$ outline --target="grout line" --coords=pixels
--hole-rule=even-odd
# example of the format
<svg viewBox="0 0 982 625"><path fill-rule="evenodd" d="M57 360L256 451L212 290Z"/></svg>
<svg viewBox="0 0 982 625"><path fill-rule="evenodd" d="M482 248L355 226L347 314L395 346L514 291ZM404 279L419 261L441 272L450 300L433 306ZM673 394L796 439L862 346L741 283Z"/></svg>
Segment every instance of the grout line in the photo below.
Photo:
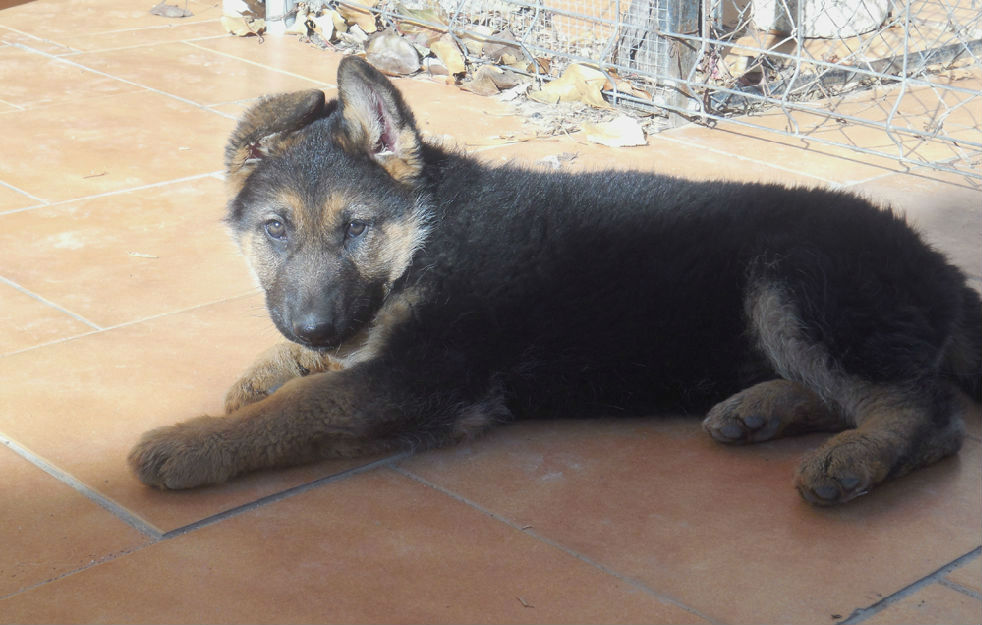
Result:
<svg viewBox="0 0 982 625"><path fill-rule="evenodd" d="M708 145L701 144L695 145L690 141L686 141L662 134L658 134L654 138L668 141L691 148L695 148L708 151L725 156L729 158L737 160L765 166L801 176L812 178L823 183L830 188L837 189L843 186L843 183L827 179L814 174L786 167L772 162L751 158Z"/></svg>
<svg viewBox="0 0 982 625"><path fill-rule="evenodd" d="M68 473L56 467L17 443L0 432L0 442L8 448L35 466L78 492L146 536L155 540L161 538L162 532L114 501L100 494Z"/></svg>
<svg viewBox="0 0 982 625"><path fill-rule="evenodd" d="M222 170L218 170L210 172L190 175L185 177L167 180L133 187L129 187L90 195L55 201L38 200L46 203L7 211L0 212L0 215L4 215L32 210L43 207L53 207L74 202L85 201L145 190L159 187L213 177L217 174L221 174Z"/></svg>
<svg viewBox="0 0 982 625"><path fill-rule="evenodd" d="M11 356L34 350L83 338L89 336L142 323L170 315L181 314L225 302L233 301L254 295L260 291L258 286L246 292L176 310L163 312L133 320L62 338L5 353L0 353L0 358ZM0 281L4 281L4 278L0 277Z"/></svg>
<svg viewBox="0 0 982 625"><path fill-rule="evenodd" d="M129 32L153 30L168 30L177 29L183 27L192 27L200 24L215 23L220 23L220 18L217 17L213 18L207 18L194 21L174 23L162 23L158 25L153 25L123 28L119 28L111 30L95 32L86 34L90 36L97 36ZM93 52L100 52L112 49L101 48L97 50L90 50ZM168 43L166 42L152 42L144 45L154 45L154 43ZM225 35L216 35L220 37Z"/></svg>
<svg viewBox="0 0 982 625"><path fill-rule="evenodd" d="M159 537L164 540L181 536L272 503L278 502L324 485L395 463L409 456L410 451L399 453L350 469L289 488L224 511L215 514L187 525L164 533Z"/></svg>
<svg viewBox="0 0 982 625"><path fill-rule="evenodd" d="M966 595L975 599L982 600L982 593L970 588L964 586L947 578L938 580L939 584L948 588Z"/></svg>
<svg viewBox="0 0 982 625"><path fill-rule="evenodd" d="M20 105L14 103L0 98L0 103L11 107L19 111L24 111L27 107Z"/></svg>
<svg viewBox="0 0 982 625"><path fill-rule="evenodd" d="M87 564L59 574L41 581L18 589L6 595L0 595L0 602L20 594L28 592L34 589L76 574L96 566L100 565L141 550L157 541L152 541L149 543L140 545L105 555L97 559L92 560Z"/></svg>
<svg viewBox="0 0 982 625"><path fill-rule="evenodd" d="M140 43L120 46L111 48L102 48L87 50L74 50L73 52L60 55L60 58L74 57L89 54L98 54L125 51L161 45L181 44L187 41L200 41L227 37L227 34L219 34L196 37L192 37L184 39L180 38L168 40L150 41L144 43ZM207 23L212 20L205 20L195 23L200 24ZM131 29L134 30L143 30L141 29Z"/></svg>
<svg viewBox="0 0 982 625"><path fill-rule="evenodd" d="M936 582L943 583L943 576L962 565L978 557L982 552L982 547L977 547L971 551L959 557L917 581L885 597L865 608L857 608L846 619L839 621L839 625L852 625L863 622L891 605Z"/></svg>
<svg viewBox="0 0 982 625"><path fill-rule="evenodd" d="M89 326L97 331L103 330L103 328L79 314L71 311L16 283L0 275L0 283L5 284L26 295L75 319Z"/></svg>
<svg viewBox="0 0 982 625"><path fill-rule="evenodd" d="M4 181L0 180L0 186L7 188L23 195L44 205L48 204L48 200L43 199L36 196L26 191ZM4 214L4 212L0 212L0 214Z"/></svg>
<svg viewBox="0 0 982 625"><path fill-rule="evenodd" d="M236 60L265 69L296 78L302 79L313 83L320 86L336 87L336 84L317 80L308 76L301 75L268 65L254 61L229 53L217 50L196 44L191 39L180 42L186 45L205 51ZM222 102L218 104L224 104L227 102Z"/></svg>
<svg viewBox="0 0 982 625"><path fill-rule="evenodd" d="M568 555L577 559L607 575L611 576L660 601L682 609L711 623L718 622L694 608L680 601L660 593L638 580L620 573L593 559L578 552L531 529L520 525L509 519L500 515L465 497L421 477L399 466L392 466L390 469L403 476L426 486L474 509L485 515Z"/></svg>
<svg viewBox="0 0 982 625"><path fill-rule="evenodd" d="M202 110L231 119L238 119L233 116L209 108L205 105L183 97L140 83L122 78L118 76L89 67L81 63L68 59L63 56L58 56L28 47L18 43L9 43L7 44L28 52L46 57L52 60L73 66L80 69L127 84L138 87L154 93L168 97Z"/></svg>
<svg viewBox="0 0 982 625"><path fill-rule="evenodd" d="M11 26L3 25L3 28L12 31L29 38L46 44L63 48L69 51L69 53L78 52L78 50L59 42L41 37L35 35ZM31 52L40 51L22 44L17 47L27 47ZM9 45L13 46L17 44L17 42L5 42Z"/></svg>

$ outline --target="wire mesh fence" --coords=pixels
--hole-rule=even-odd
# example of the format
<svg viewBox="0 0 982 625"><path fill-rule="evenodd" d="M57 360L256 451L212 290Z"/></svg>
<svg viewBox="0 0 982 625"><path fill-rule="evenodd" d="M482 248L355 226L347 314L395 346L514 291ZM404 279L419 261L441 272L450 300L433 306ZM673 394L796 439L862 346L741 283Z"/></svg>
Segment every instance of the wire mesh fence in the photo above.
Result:
<svg viewBox="0 0 982 625"><path fill-rule="evenodd" d="M586 64L606 74L605 97L612 104L658 115L664 128L683 122L739 124L918 166L965 175L977 184L982 180L982 0L544 0L345 0L321 3L371 13L381 26L414 24L450 33L472 69L485 64L500 64L543 81L557 79L570 64Z"/></svg>

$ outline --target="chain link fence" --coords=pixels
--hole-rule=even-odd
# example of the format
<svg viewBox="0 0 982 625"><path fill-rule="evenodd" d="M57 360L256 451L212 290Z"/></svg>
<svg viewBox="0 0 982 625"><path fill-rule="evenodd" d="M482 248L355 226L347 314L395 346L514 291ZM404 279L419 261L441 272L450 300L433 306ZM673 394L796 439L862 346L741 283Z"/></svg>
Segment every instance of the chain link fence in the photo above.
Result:
<svg viewBox="0 0 982 625"><path fill-rule="evenodd" d="M381 27L415 25L450 33L472 69L495 63L544 81L556 80L570 64L585 64L602 71L608 78L603 94L612 104L658 115L664 128L688 121L707 124L738 124L918 166L964 175L977 186L982 179L982 0L554 0L346 0L321 4L373 13ZM512 54L502 60L501 49Z"/></svg>

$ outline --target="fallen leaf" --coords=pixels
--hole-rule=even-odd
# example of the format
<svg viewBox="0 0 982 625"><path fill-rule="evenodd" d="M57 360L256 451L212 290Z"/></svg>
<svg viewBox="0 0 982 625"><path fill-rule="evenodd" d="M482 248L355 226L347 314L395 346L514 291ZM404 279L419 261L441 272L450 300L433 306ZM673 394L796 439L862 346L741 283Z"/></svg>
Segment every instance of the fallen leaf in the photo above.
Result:
<svg viewBox="0 0 982 625"><path fill-rule="evenodd" d="M310 21L313 25L313 29L320 37L326 41L330 41L334 34L335 26L335 22L333 14L337 13L333 11L328 11L322 15L310 17Z"/></svg>
<svg viewBox="0 0 982 625"><path fill-rule="evenodd" d="M463 32L459 34L467 50L470 54L478 56L482 55L484 46L488 44L486 38L492 35L493 30L489 27L481 25L476 25L469 28L468 32Z"/></svg>
<svg viewBox="0 0 982 625"><path fill-rule="evenodd" d="M162 1L150 9L150 13L159 16L171 18L182 18L192 16L193 14L190 10L174 5L165 4L164 0L160 0Z"/></svg>
<svg viewBox="0 0 982 625"><path fill-rule="evenodd" d="M483 65L473 75L470 81L463 84L461 88L483 96L489 96L498 94L500 90L491 75L498 69L488 65Z"/></svg>
<svg viewBox="0 0 982 625"><path fill-rule="evenodd" d="M249 20L242 16L232 16L222 15L221 20L223 28L229 33L238 36L259 35L265 31L265 20L261 19L253 20Z"/></svg>
<svg viewBox="0 0 982 625"><path fill-rule="evenodd" d="M466 72L466 67L462 53L456 43L450 35L446 34L430 44L430 48L435 56L439 59L451 74L458 74Z"/></svg>
<svg viewBox="0 0 982 625"><path fill-rule="evenodd" d="M371 64L384 73L391 75L406 75L414 73L419 70L421 66L419 54L413 45L402 38L391 29L386 29L369 38L366 53L366 58Z"/></svg>
<svg viewBox="0 0 982 625"><path fill-rule="evenodd" d="M377 30L376 23L376 16L368 10L344 5L337 5L337 11L349 24L353 24L358 26L367 33L372 33Z"/></svg>
<svg viewBox="0 0 982 625"><path fill-rule="evenodd" d="M537 161L537 164L548 167L554 170L560 169L565 163L569 163L577 158L578 154L571 152L564 152L547 156ZM532 526L524 526L520 529L524 530L532 528Z"/></svg>
<svg viewBox="0 0 982 625"><path fill-rule="evenodd" d="M439 58L431 57L423 58L423 67L430 76L450 76L450 73L448 69Z"/></svg>
<svg viewBox="0 0 982 625"><path fill-rule="evenodd" d="M571 64L560 77L544 85L542 89L528 92L529 98L542 103L551 104L559 102L582 102L598 108L612 108L603 98L602 90L607 87L608 81L606 75L598 70L582 64Z"/></svg>
<svg viewBox="0 0 982 625"><path fill-rule="evenodd" d="M328 10L327 13L331 18L334 24L334 30L339 33L347 32L348 28L348 24L342 15L335 10Z"/></svg>
<svg viewBox="0 0 982 625"><path fill-rule="evenodd" d="M621 116L607 122L581 124L581 132L588 141L614 147L622 147L646 145L647 141L641 125L633 118L626 116Z"/></svg>

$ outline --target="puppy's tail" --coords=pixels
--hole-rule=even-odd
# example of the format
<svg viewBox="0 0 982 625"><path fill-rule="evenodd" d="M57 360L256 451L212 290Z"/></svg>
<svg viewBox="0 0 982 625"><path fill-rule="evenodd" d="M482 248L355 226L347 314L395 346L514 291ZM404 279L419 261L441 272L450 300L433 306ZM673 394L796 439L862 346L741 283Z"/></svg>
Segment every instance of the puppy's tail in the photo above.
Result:
<svg viewBox="0 0 982 625"><path fill-rule="evenodd" d="M946 354L944 368L962 390L978 402L982 401L982 302L978 293L966 285L963 301L962 312Z"/></svg>

